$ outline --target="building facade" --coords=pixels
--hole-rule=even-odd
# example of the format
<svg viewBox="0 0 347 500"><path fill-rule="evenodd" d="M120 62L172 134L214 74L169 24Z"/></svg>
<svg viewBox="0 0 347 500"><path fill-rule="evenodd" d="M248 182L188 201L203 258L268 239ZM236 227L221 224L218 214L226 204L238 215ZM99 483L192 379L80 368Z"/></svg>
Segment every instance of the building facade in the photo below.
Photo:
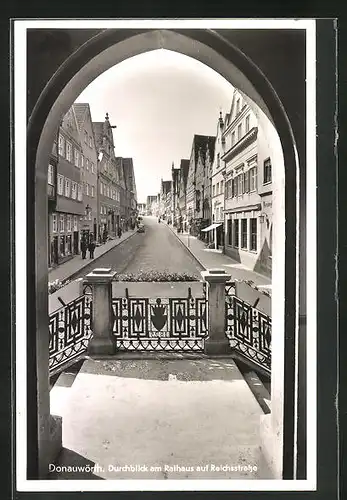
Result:
<svg viewBox="0 0 347 500"><path fill-rule="evenodd" d="M178 168L174 168L174 163L172 163L172 172L171 170L172 178L172 183L171 206L172 222L173 226L178 227L179 223L179 177L180 169Z"/></svg>
<svg viewBox="0 0 347 500"><path fill-rule="evenodd" d="M117 235L120 224L120 176L115 156L113 134L112 129L115 127L110 124L108 113L107 112L104 122L93 122L93 126L98 154L98 216L98 231L98 241L104 241L109 236L113 237Z"/></svg>
<svg viewBox="0 0 347 500"><path fill-rule="evenodd" d="M58 154L56 164L56 200L54 209L49 214L50 256L50 265L58 265L64 262L80 252L80 223L85 214L85 210L83 198L83 188L81 174L81 156L83 153L76 118L72 106L64 117L58 132ZM54 171L54 164L53 154L51 156L48 179L48 189L52 191L52 175L55 176Z"/></svg>
<svg viewBox="0 0 347 500"><path fill-rule="evenodd" d="M189 159L181 159L180 165L179 176L178 210L179 214L179 223L180 231L187 231L187 224L186 201L186 195L187 183L189 168Z"/></svg>
<svg viewBox="0 0 347 500"><path fill-rule="evenodd" d="M221 112L218 120L215 147L215 156L212 164L211 183L211 197L212 219L212 223L218 225L210 236L211 241L213 241L215 248L220 248L224 246L224 189L225 167L225 162L221 159L225 151L224 123L229 120L229 113L226 116L224 121L222 117L222 113Z"/></svg>
<svg viewBox="0 0 347 500"><path fill-rule="evenodd" d="M189 230L193 235L198 236L205 225L203 222L203 213L202 206L203 192L206 188L204 184L204 180L205 176L204 172L206 155L207 149L210 149L210 156L213 156L215 137L211 136L194 135L191 151L188 174L186 192L186 220L189 226Z"/></svg>
<svg viewBox="0 0 347 500"><path fill-rule="evenodd" d="M137 193L135 177L134 169L133 160L132 158L122 158L123 171L124 175L126 193L126 197L125 218L126 216L125 223L127 228L130 227L134 230L136 223L138 214L137 205Z"/></svg>
<svg viewBox="0 0 347 500"><path fill-rule="evenodd" d="M97 151L89 103L73 103L73 109L75 114L79 132L82 151L80 159L81 180L83 187L83 200L85 208L85 214L80 222L81 226L81 237L83 236L88 240L96 238L98 234L98 202Z"/></svg>
<svg viewBox="0 0 347 500"><path fill-rule="evenodd" d="M257 119L247 102L239 92L235 90L233 97L230 114L225 124L223 135L225 143L225 152L221 159L225 164L225 253L234 259L252 269L261 268L263 273L268 274L271 267L270 263L271 255L271 201L272 197L271 184L271 159L268 155L269 150L263 134L259 133ZM260 260L263 266L258 265Z"/></svg>

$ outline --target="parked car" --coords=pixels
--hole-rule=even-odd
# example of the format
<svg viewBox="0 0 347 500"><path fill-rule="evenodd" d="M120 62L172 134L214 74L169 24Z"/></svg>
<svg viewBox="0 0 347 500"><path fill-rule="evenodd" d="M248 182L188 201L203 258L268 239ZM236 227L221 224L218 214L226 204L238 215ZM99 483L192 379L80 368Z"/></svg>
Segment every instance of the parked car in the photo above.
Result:
<svg viewBox="0 0 347 500"><path fill-rule="evenodd" d="M137 232L142 233L146 232L145 231L145 227L142 223L141 226L140 224L137 230Z"/></svg>

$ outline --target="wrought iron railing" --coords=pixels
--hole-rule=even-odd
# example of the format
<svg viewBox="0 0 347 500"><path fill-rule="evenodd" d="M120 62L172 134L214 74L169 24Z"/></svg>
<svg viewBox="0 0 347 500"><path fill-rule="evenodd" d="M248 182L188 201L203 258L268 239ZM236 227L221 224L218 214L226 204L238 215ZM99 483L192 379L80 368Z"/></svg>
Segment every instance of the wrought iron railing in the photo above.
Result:
<svg viewBox="0 0 347 500"><path fill-rule="evenodd" d="M92 324L92 299L90 295L82 295L59 309L49 316L49 373L52 375L61 369L75 362L77 358L84 354L86 350L92 334L91 326Z"/></svg>
<svg viewBox="0 0 347 500"><path fill-rule="evenodd" d="M251 361L260 367L267 373L271 374L271 318L267 315L239 298L230 291L226 296L226 305L225 309L226 321L226 334L229 340L230 346L245 358Z"/></svg>
<svg viewBox="0 0 347 500"><path fill-rule="evenodd" d="M154 351L204 351L204 340L207 335L207 323L206 319L207 309L207 302L205 297L192 297L190 288L187 298L134 298L129 296L112 298L113 317L114 321L113 330L117 348L121 350Z"/></svg>

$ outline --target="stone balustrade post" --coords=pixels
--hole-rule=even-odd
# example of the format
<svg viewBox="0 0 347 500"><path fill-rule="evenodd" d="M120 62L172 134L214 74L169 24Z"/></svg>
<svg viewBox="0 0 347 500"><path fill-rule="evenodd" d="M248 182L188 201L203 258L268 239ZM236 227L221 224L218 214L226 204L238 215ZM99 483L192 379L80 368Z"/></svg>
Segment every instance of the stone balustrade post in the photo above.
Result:
<svg viewBox="0 0 347 500"><path fill-rule="evenodd" d="M228 339L225 333L225 283L230 280L231 276L222 269L209 269L211 270L202 271L201 274L203 278L207 283L207 291L208 323L208 337L205 341L205 354L209 355L230 354L231 350Z"/></svg>
<svg viewBox="0 0 347 500"><path fill-rule="evenodd" d="M92 286L92 329L93 335L89 343L88 350L88 354L93 355L109 355L114 354L116 344L112 332L113 323L112 306L112 282L117 272L111 272L111 268L96 268L86 276L84 283Z"/></svg>

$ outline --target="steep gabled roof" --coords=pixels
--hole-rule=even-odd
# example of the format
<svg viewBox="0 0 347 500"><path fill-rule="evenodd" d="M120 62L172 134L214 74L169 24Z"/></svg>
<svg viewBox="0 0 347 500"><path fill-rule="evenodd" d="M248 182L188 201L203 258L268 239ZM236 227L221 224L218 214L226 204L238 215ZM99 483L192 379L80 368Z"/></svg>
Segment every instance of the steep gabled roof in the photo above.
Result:
<svg viewBox="0 0 347 500"><path fill-rule="evenodd" d="M86 115L86 114L89 109L89 104L87 103L75 103L74 102L73 107L75 113L77 124L80 131L81 129L81 128L84 122Z"/></svg>
<svg viewBox="0 0 347 500"><path fill-rule="evenodd" d="M188 176L190 159L181 159L180 166L180 179L182 179L184 183L184 185L186 185Z"/></svg>

